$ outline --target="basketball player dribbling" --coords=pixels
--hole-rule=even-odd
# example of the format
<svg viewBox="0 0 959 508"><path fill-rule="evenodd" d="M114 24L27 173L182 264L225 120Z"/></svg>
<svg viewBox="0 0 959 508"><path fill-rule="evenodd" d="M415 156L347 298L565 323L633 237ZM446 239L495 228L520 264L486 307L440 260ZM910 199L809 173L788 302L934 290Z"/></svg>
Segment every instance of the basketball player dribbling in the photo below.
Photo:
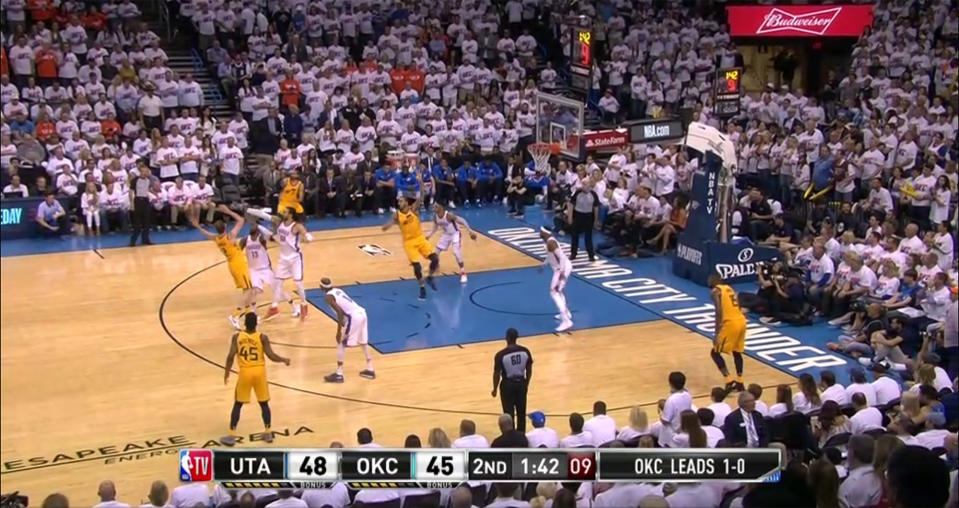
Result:
<svg viewBox="0 0 959 508"><path fill-rule="evenodd" d="M434 225L433 229L426 237L428 241L438 230L443 231L435 249L441 254L452 246L452 251L460 270L460 282L466 284L468 280L462 256L461 227L468 233L471 239L475 241L477 237L476 233L471 230L466 220L445 209L440 203L434 203L433 207L434 215Z"/></svg>
<svg viewBox="0 0 959 508"><path fill-rule="evenodd" d="M429 284L434 291L437 289L433 279L434 275L439 265L439 259L431 244L425 237L422 230L418 213L420 205L420 198L411 199L399 197L398 200L399 210L393 214L392 219L382 227L383 231L387 230L394 224L398 224L403 240L403 248L413 268L414 274L419 284L419 300L426 300L425 284ZM420 259L426 259L430 261L428 275L424 278Z"/></svg>
<svg viewBox="0 0 959 508"><path fill-rule="evenodd" d="M280 301L292 299L284 291L280 280L275 277L266 244L272 236L272 232L266 227L253 223L249 235L239 242L246 255L250 271L251 282L256 295L262 294L269 286L273 297L270 308L261 321L268 321L279 315L278 305ZM254 298L253 308L256 309L256 302Z"/></svg>
<svg viewBox="0 0 959 508"><path fill-rule="evenodd" d="M330 278L322 278L320 287L325 293L325 302L336 312L337 330L336 334L337 350L337 371L324 377L325 382L338 383L344 382L343 367L346 347L361 347L366 359L366 368L359 373L360 376L370 379L375 379L375 374L368 342L368 321L367 314L364 308L360 306L341 289L334 287Z"/></svg>
<svg viewBox="0 0 959 508"><path fill-rule="evenodd" d="M244 330L233 335L229 352L225 362L224 385L228 382L234 358L237 358L238 368L238 376L235 388L235 400L231 413L229 434L221 439L221 443L227 446L232 446L239 440L236 431L243 404L249 403L251 389L255 394L259 404L264 425L263 441L272 442L273 436L270 430L271 422L271 411L269 405L269 393L265 365L265 358L290 366L290 360L278 355L273 351L266 335L256 331L257 315L253 312L244 314Z"/></svg>
<svg viewBox="0 0 959 508"><path fill-rule="evenodd" d="M572 265L567 255L548 229L540 228L540 236L547 249L545 264L549 265L553 271L553 275L550 285L550 295L556 305L559 312L555 317L561 321L556 330L558 332L562 332L570 329L573 325L572 314L568 308L564 290L572 270ZM542 271L543 267L539 267L538 271Z"/></svg>
<svg viewBox="0 0 959 508"><path fill-rule="evenodd" d="M289 207L278 210L282 216L272 216L261 210L248 208L247 213L253 216L267 220L271 220L276 226L275 232L272 238L279 244L280 250L277 267L274 273L279 282L280 290L286 280L292 279L296 287L296 292L300 301L298 305L290 298L294 318L298 317L302 320L306 318L308 307L303 279L304 270L303 261L303 256L300 244L301 239L307 242L313 241L313 237L307 231L305 227L298 219L294 208Z"/></svg>
<svg viewBox="0 0 959 508"><path fill-rule="evenodd" d="M196 212L189 216L190 223L207 238L213 241L226 258L229 271L237 288L241 290L240 300L233 313L227 318L236 329L240 329L239 317L252 309L255 294L250 275L247 259L237 241L237 237L244 224L244 219L225 205L220 204L217 210L235 220L235 226L227 233L225 222L221 219L214 221L215 234L210 232L200 226Z"/></svg>
<svg viewBox="0 0 959 508"><path fill-rule="evenodd" d="M716 274L711 274L707 280L715 309L715 337L711 355L712 359L724 377L726 382L725 386L727 393L734 391L743 391L745 387L743 381L743 354L745 346L746 328L746 319L740 308L736 293L729 285L723 284L722 278ZM733 356L736 373L735 377L731 377L722 354L729 354Z"/></svg>

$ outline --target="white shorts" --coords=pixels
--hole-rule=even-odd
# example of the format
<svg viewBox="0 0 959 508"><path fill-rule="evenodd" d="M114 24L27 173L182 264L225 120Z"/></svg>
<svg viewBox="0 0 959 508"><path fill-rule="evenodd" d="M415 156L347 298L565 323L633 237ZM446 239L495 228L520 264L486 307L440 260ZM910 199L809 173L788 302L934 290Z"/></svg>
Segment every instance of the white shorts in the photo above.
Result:
<svg viewBox="0 0 959 508"><path fill-rule="evenodd" d="M303 281L303 258L302 253L293 253L295 254L284 255L280 256L275 273L276 278L283 280L292 279L296 281Z"/></svg>
<svg viewBox="0 0 959 508"><path fill-rule="evenodd" d="M343 334L346 347L354 347L360 345L364 345L368 343L368 323L366 311L363 309L359 309L346 316L346 325Z"/></svg>
<svg viewBox="0 0 959 508"><path fill-rule="evenodd" d="M437 244L436 249L439 251L444 251L448 249L452 245L460 246L461 242L461 233L457 231L456 233L452 234L443 233L440 238Z"/></svg>
<svg viewBox="0 0 959 508"><path fill-rule="evenodd" d="M263 268L250 271L251 279L251 283L254 288L261 291L268 287L272 288L275 280L274 274L271 268Z"/></svg>
<svg viewBox="0 0 959 508"><path fill-rule="evenodd" d="M552 291L563 292L568 281L571 273L571 269L569 270L554 270L552 279L550 285L550 290Z"/></svg>

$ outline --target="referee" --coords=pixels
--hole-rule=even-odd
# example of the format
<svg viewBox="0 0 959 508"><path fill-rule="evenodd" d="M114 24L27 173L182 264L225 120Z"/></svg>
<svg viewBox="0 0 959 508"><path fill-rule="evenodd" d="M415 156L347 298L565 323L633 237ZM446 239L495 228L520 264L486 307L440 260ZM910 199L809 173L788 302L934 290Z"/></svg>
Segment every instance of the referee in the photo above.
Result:
<svg viewBox="0 0 959 508"><path fill-rule="evenodd" d="M157 180L146 163L142 160L138 163L139 169L139 175L130 178L130 192L133 205L132 224L132 235L130 241L130 247L136 246L137 237L142 235L142 245L151 245L149 234L150 225L152 214L152 207L149 199L151 186Z"/></svg>
<svg viewBox="0 0 959 508"><path fill-rule="evenodd" d="M593 189L592 180L582 180L582 186L570 197L571 209L568 222L571 226L571 245L570 260L576 260L578 250L580 233L585 236L585 244L588 256L590 261L595 261L595 253L593 243L593 228L598 227L599 209L600 202L598 196Z"/></svg>
<svg viewBox="0 0 959 508"><path fill-rule="evenodd" d="M526 422L527 391L532 374L532 367L533 361L530 351L526 348L517 344L518 334L516 328L509 328L506 332L506 338L507 346L495 355L494 364L492 397L496 397L498 388L499 390L503 413L512 417L518 431L525 432Z"/></svg>

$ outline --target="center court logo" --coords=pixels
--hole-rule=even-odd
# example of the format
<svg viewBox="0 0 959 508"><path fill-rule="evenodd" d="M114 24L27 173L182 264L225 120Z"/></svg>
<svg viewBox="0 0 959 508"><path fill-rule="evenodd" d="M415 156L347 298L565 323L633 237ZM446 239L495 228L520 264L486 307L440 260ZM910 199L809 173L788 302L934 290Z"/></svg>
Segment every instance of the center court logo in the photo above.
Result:
<svg viewBox="0 0 959 508"><path fill-rule="evenodd" d="M365 253L370 256L391 256L392 252L378 245L374 244L362 244L357 247Z"/></svg>

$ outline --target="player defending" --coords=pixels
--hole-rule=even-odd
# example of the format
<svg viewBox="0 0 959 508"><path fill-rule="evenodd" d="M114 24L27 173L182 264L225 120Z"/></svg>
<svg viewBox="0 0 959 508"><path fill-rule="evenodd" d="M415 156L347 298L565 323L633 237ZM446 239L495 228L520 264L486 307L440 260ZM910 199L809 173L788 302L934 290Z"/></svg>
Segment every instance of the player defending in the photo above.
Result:
<svg viewBox="0 0 959 508"><path fill-rule="evenodd" d="M466 220L445 209L440 203L434 203L433 208L434 214L434 225L433 229L426 237L428 241L438 230L442 230L442 234L436 246L436 250L441 254L452 246L452 251L460 270L460 282L464 284L468 281L462 255L460 226L468 233L471 239L475 241L477 236L470 228Z"/></svg>
<svg viewBox="0 0 959 508"><path fill-rule="evenodd" d="M272 236L272 232L267 228L258 224L253 224L250 231L249 235L241 240L240 245L245 252L250 270L251 282L255 292L253 308L257 308L255 300L258 295L264 292L267 287L271 288L273 299L270 308L261 321L268 321L279 315L278 305L280 301L292 299L283 291L282 282L275 277L266 244Z"/></svg>
<svg viewBox="0 0 959 508"><path fill-rule="evenodd" d="M268 384L265 367L265 357L274 362L290 365L290 360L278 355L273 351L266 335L256 331L257 319L255 312L247 312L244 317L244 330L233 335L229 352L225 362L224 384L228 383L234 357L238 357L238 377L235 389L235 401L231 413L229 434L221 439L221 443L227 446L232 446L237 442L238 436L236 430L243 404L249 403L251 389L255 392L260 408L265 429L263 439L268 443L273 441L273 435L270 430L271 422L271 411L269 405L269 397Z"/></svg>
<svg viewBox="0 0 959 508"><path fill-rule="evenodd" d="M279 210L282 216L272 216L261 210L248 208L247 213L255 217L271 221L277 226L273 239L280 245L280 254L275 275L280 282L278 284L282 292L283 282L293 278L300 301L299 305L294 304L290 299L294 317L298 317L302 320L306 318L308 308L303 280L303 256L300 244L301 239L307 242L313 241L313 237L307 231L304 225L296 219L297 215L294 208L288 207Z"/></svg>
<svg viewBox="0 0 959 508"><path fill-rule="evenodd" d="M743 354L745 346L746 326L746 319L740 308L736 293L730 286L723 284L723 280L716 274L710 274L708 281L715 310L715 337L711 356L720 371L725 378L727 393L733 391L741 391L745 389L743 381ZM734 361L736 373L735 378L731 378L722 354L731 353Z"/></svg>
<svg viewBox="0 0 959 508"><path fill-rule="evenodd" d="M553 275L550 285L550 295L560 313L555 317L561 321L555 331L560 332L568 330L573 326L572 315L568 308L564 290L572 270L572 265L567 255L548 229L540 228L540 236L547 248L545 264L549 265L553 271ZM537 270L542 271L542 266Z"/></svg>
<svg viewBox="0 0 959 508"><path fill-rule="evenodd" d="M336 312L337 328L336 336L337 348L337 371L324 377L325 382L340 383L344 382L343 367L345 352L345 348L361 346L366 359L366 368L358 374L369 379L375 379L375 374L368 342L368 323L366 311L347 295L342 289L333 287L332 282L329 278L322 278L320 287L325 293L325 302Z"/></svg>
<svg viewBox="0 0 959 508"><path fill-rule="evenodd" d="M190 223L206 237L214 242L227 259L229 271L237 288L241 290L240 300L234 312L228 319L235 329L240 329L239 317L252 309L255 294L250 275L247 259L237 242L237 238L244 224L244 219L222 203L217 209L222 213L234 219L235 223L231 231L227 232L225 222L221 219L214 222L216 233L212 233L200 226L196 213L190 216Z"/></svg>
<svg viewBox="0 0 959 508"><path fill-rule="evenodd" d="M426 300L425 284L429 284L435 292L436 288L433 277L439 265L439 259L431 244L423 234L418 213L420 205L420 197L413 199L398 198L399 211L393 213L392 220L382 227L383 231L387 230L394 224L398 224L403 238L403 247L412 266L419 285L419 300ZM421 257L430 260L428 275L424 279L420 261Z"/></svg>

